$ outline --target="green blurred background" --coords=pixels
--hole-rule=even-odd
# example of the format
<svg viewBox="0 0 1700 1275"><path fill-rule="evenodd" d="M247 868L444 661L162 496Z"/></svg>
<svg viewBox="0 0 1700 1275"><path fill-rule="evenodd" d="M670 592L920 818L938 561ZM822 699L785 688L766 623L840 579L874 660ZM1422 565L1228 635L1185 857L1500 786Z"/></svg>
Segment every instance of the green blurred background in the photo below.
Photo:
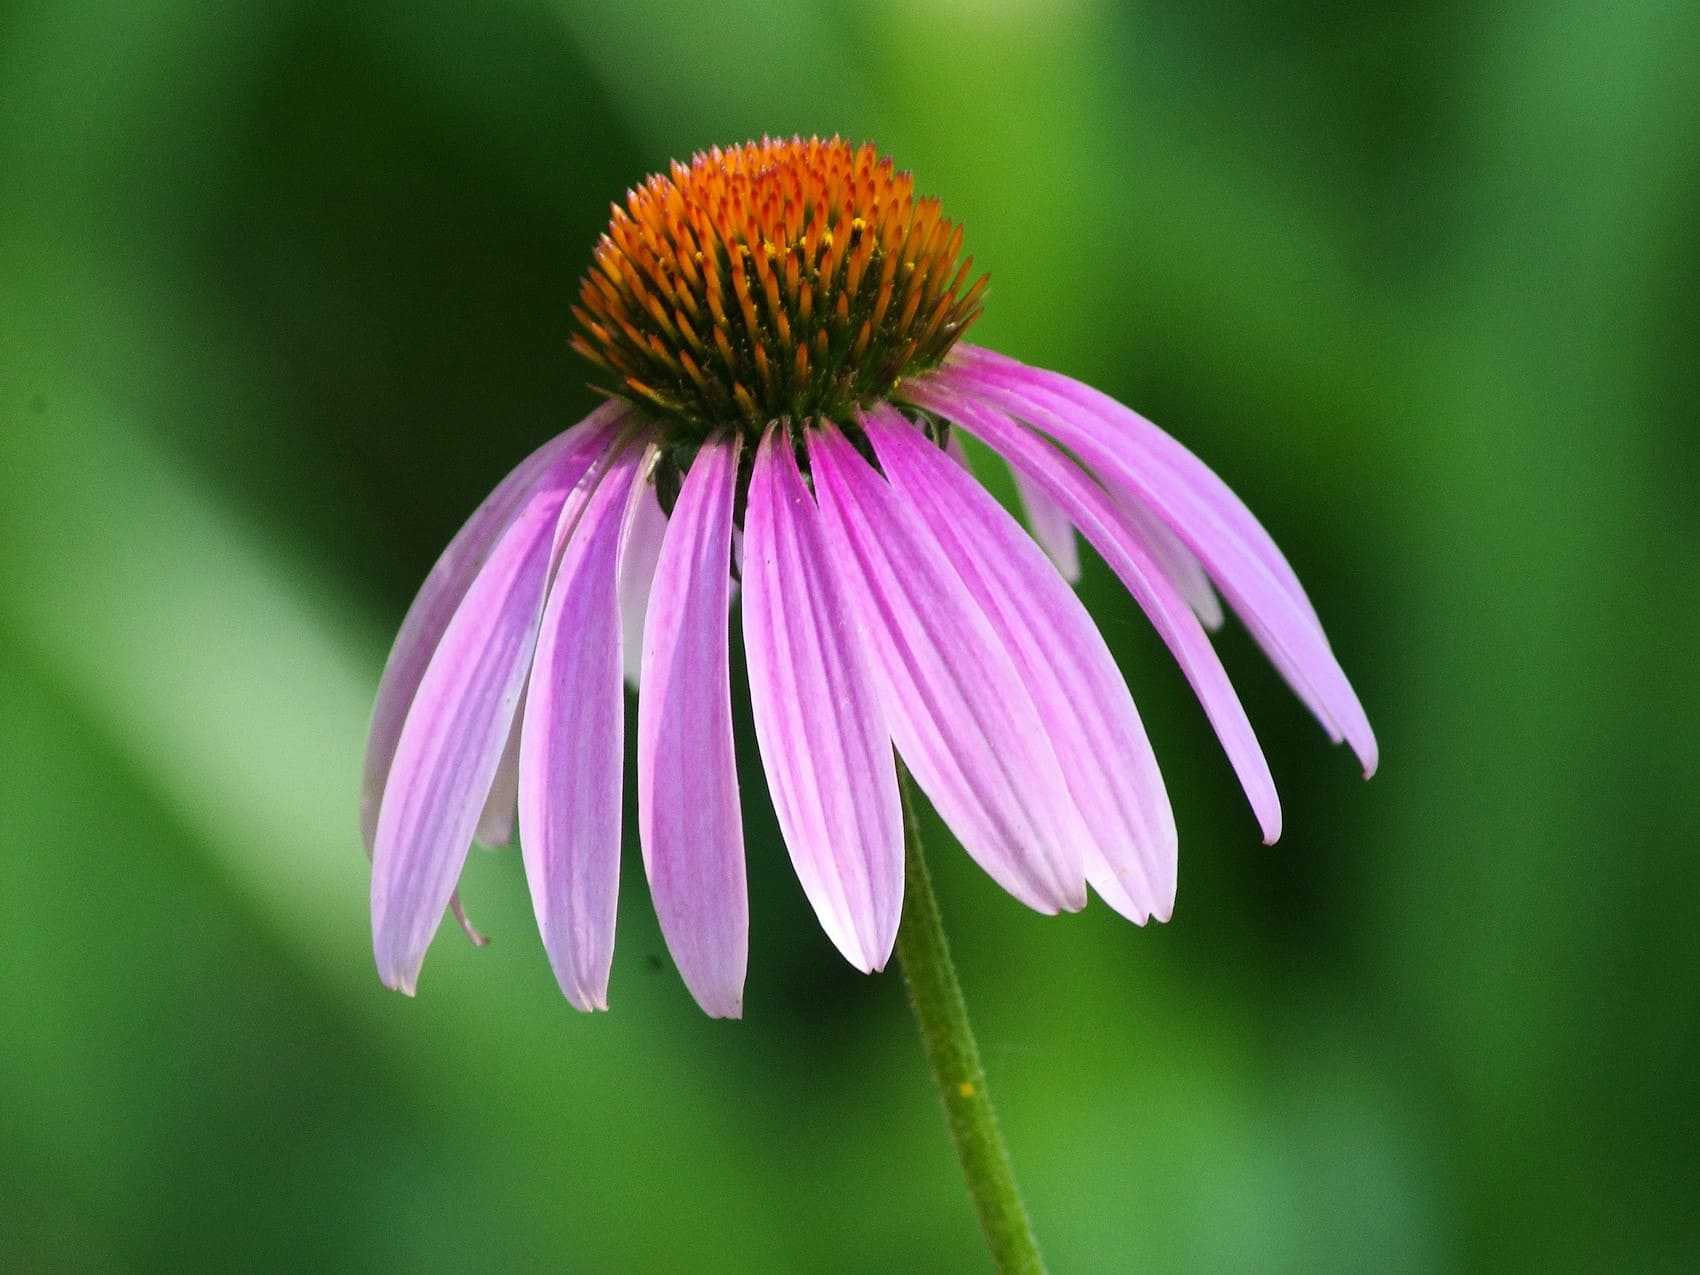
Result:
<svg viewBox="0 0 1700 1275"><path fill-rule="evenodd" d="M1691 1L1454 3L905 2L372 3L10 0L0 12L0 942L0 1226L9 1270L976 1270L984 1259L894 974L864 979L838 960L806 909L758 783L747 782L754 940L745 1022L706 1021L669 967L631 845L610 1015L577 1016L553 986L514 853L474 856L464 890L490 948L441 934L415 1001L384 992L372 969L355 805L364 726L389 638L438 549L504 470L591 405L566 310L610 200L673 156L771 131L875 139L961 220L994 288L976 339L1107 388L1178 433L1245 495L1299 567L1380 732L1383 772L1365 786L1232 624L1221 642L1283 788L1286 836L1266 850L1186 684L1106 570L1091 562L1083 588L1131 678L1170 782L1182 835L1182 895L1172 924L1139 931L1097 906L1060 920L1027 913L955 853L938 859L939 887L1030 1206L1056 1271L1688 1271L1700 1250L1700 926L1695 925L1700 567L1694 405L1700 380L1700 11Z"/></svg>

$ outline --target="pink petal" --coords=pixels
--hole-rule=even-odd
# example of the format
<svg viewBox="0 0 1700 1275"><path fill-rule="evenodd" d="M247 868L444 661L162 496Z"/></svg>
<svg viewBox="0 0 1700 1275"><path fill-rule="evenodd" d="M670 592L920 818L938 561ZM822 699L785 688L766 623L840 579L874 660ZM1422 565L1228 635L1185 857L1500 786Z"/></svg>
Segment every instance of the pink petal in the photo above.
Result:
<svg viewBox="0 0 1700 1275"><path fill-rule="evenodd" d="M1213 725L1259 821L1264 841L1272 843L1280 834L1280 807L1267 762L1217 655L1196 616L1150 554L1137 532L1126 524L1120 507L1093 479L1050 444L995 409L936 380L924 385L912 381L906 390L919 406L944 416L978 436L1054 498L1127 587L1171 650Z"/></svg>
<svg viewBox="0 0 1700 1275"><path fill-rule="evenodd" d="M568 498L584 472L573 453L551 466L477 573L428 664L400 734L381 805L375 838L372 889L374 952L385 984L411 994L426 950L450 900L503 752L528 672L558 527L573 520Z"/></svg>
<svg viewBox="0 0 1700 1275"><path fill-rule="evenodd" d="M1207 574L1195 556L1168 528L1137 502L1121 500L1118 504L1121 520L1136 534L1164 575L1188 603L1203 625L1212 632L1218 631L1224 623L1224 615L1219 600Z"/></svg>
<svg viewBox="0 0 1700 1275"><path fill-rule="evenodd" d="M729 573L738 441L705 442L687 475L663 539L648 610L638 716L638 770L640 833L651 892L668 946L688 987L706 1013L719 1017L740 1017L747 958L748 920L742 832L730 710L728 643Z"/></svg>
<svg viewBox="0 0 1700 1275"><path fill-rule="evenodd" d="M1115 909L1141 923L1153 915L1166 920L1172 911L1176 874L1176 830L1158 765L1125 682L1086 609L1041 550L987 492L922 436L912 423L890 408L869 412L862 420L881 465L897 494L938 541L1014 662L1034 703L1090 836L1084 848L1086 878Z"/></svg>
<svg viewBox="0 0 1700 1275"><path fill-rule="evenodd" d="M644 626L654 574L667 523L652 485L647 485L636 498L637 503L621 556L619 599L622 619L624 679L636 690L640 683Z"/></svg>
<svg viewBox="0 0 1700 1275"><path fill-rule="evenodd" d="M972 349L938 379L971 392L1041 429L1080 457L1114 493L1147 507L1194 552L1280 671L1326 727L1343 735L1358 755L1367 776L1376 769L1377 745L1363 709L1340 667L1295 576L1269 536L1227 486L1183 446L1125 406L1060 374L1033 369L983 350Z"/></svg>
<svg viewBox="0 0 1700 1275"><path fill-rule="evenodd" d="M1071 583L1079 581L1081 568L1075 529L1062 509L1040 488L1019 471L1011 471L1031 534L1065 579Z"/></svg>
<svg viewBox="0 0 1700 1275"><path fill-rule="evenodd" d="M835 427L809 433L809 457L831 552L847 583L894 741L921 786L970 854L1011 894L1041 912L1080 908L1085 900L1082 849L1089 839L1037 711L1022 684L1012 658L930 532Z"/></svg>
<svg viewBox="0 0 1700 1275"><path fill-rule="evenodd" d="M829 937L850 962L865 972L883 968L892 950L901 913L904 855L900 800L883 714L844 588L832 561L815 501L802 479L786 432L776 429L763 440L750 481L746 517L743 616L754 724L778 820L800 881Z"/></svg>
<svg viewBox="0 0 1700 1275"><path fill-rule="evenodd" d="M523 856L539 928L556 977L567 999L579 1010L605 1009L613 952L620 859L624 713L618 585L620 549L645 452L632 446L612 461L586 500L571 538L567 541L545 607L525 707L519 766L519 801Z"/></svg>
<svg viewBox="0 0 1700 1275"><path fill-rule="evenodd" d="M372 852L380 802L407 714L433 654L473 580L496 542L552 466L569 458L587 467L606 442L609 432L630 410L611 402L537 450L504 478L462 527L430 571L401 625L381 678L368 737L361 802L362 834L369 856Z"/></svg>
<svg viewBox="0 0 1700 1275"><path fill-rule="evenodd" d="M474 843L491 850L508 846L512 842L516 813L521 722L524 714L524 699L522 695L493 781L474 832Z"/></svg>
<svg viewBox="0 0 1700 1275"><path fill-rule="evenodd" d="M1033 367L983 347L958 345L950 375L959 374L983 388L1040 391L1088 416L1113 423L1116 428L1106 431L1108 445L1124 447L1130 463L1152 462L1209 495L1220 515L1240 529L1250 546L1297 605L1315 621L1316 615L1296 575L1275 544L1225 482L1176 439L1112 397L1061 373Z"/></svg>
<svg viewBox="0 0 1700 1275"><path fill-rule="evenodd" d="M950 432L946 440L945 447L947 455L964 470L972 474L973 470L972 463L960 438L955 432Z"/></svg>

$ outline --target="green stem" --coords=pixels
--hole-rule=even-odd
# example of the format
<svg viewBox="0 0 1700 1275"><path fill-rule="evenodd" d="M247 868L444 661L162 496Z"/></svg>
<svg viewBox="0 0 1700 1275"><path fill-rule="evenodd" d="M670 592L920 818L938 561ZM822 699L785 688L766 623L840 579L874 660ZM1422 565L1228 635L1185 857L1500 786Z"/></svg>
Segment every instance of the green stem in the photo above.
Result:
<svg viewBox="0 0 1700 1275"><path fill-rule="evenodd" d="M900 768L906 851L905 899L896 945L908 992L950 1131L995 1268L1002 1273L1043 1273L1043 1265L990 1100L986 1079L944 933L924 856L909 778Z"/></svg>

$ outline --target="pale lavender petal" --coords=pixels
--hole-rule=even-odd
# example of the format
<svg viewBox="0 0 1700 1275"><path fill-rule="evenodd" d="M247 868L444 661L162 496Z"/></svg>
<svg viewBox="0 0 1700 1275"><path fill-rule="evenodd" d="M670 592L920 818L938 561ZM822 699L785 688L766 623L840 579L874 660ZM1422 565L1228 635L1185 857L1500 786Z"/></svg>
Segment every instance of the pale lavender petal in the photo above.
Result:
<svg viewBox="0 0 1700 1275"><path fill-rule="evenodd" d="M369 856L372 852L380 802L404 723L426 669L461 600L498 539L553 464L574 457L587 467L605 444L608 430L630 412L623 404L609 403L537 450L506 477L471 516L433 566L404 619L387 660L373 710L366 751L361 802L362 835Z"/></svg>
<svg viewBox="0 0 1700 1275"><path fill-rule="evenodd" d="M638 770L640 833L646 869L662 932L681 974L700 1006L713 1017L740 1017L747 958L748 916L743 843L730 707L728 639L729 573L738 444L736 438L704 443L687 475L663 539L648 609L638 711Z"/></svg>
<svg viewBox="0 0 1700 1275"><path fill-rule="evenodd" d="M490 849L505 847L512 842L517 802L520 733L524 712L524 699L522 695L492 784L474 833L474 844Z"/></svg>
<svg viewBox="0 0 1700 1275"><path fill-rule="evenodd" d="M1080 561L1074 528L1061 511L1044 493L1017 471L1010 472L1033 536L1062 573L1071 583L1079 580ZM972 474L973 468L959 432L948 431L944 450L962 469Z"/></svg>
<svg viewBox="0 0 1700 1275"><path fill-rule="evenodd" d="M1074 526L1062 509L1039 487L1018 470L1011 470L1031 534L1065 579L1072 583L1080 579L1081 566Z"/></svg>
<svg viewBox="0 0 1700 1275"><path fill-rule="evenodd" d="M1039 716L1010 656L934 537L836 428L828 426L809 433L809 457L830 550L847 584L894 742L919 783L968 852L1011 894L1041 912L1080 908L1085 902L1083 848L1089 838Z"/></svg>
<svg viewBox="0 0 1700 1275"><path fill-rule="evenodd" d="M938 379L995 404L1047 433L1078 456L1118 496L1141 503L1166 524L1202 562L1257 641L1324 725L1340 732L1356 752L1367 775L1373 773L1378 755L1374 734L1293 573L1265 531L1221 480L1180 444L1123 405L1065 376L1035 369L978 349L969 351Z"/></svg>
<svg viewBox="0 0 1700 1275"><path fill-rule="evenodd" d="M1264 840L1271 843L1280 836L1280 806L1266 760L1238 698L1198 618L1150 554L1138 533L1124 522L1121 507L1102 487L1057 449L998 410L935 381L924 385L913 381L905 388L919 406L944 416L979 437L1054 498L1127 587L1172 652L1211 721L1259 821Z"/></svg>
<svg viewBox="0 0 1700 1275"><path fill-rule="evenodd" d="M518 794L523 856L539 929L558 981L569 1002L581 1010L605 1009L613 952L620 858L624 725L619 598L619 553L645 453L634 445L616 457L598 479L564 548L545 607L524 710Z"/></svg>
<svg viewBox="0 0 1700 1275"><path fill-rule="evenodd" d="M1117 500L1121 515L1141 538L1165 574L1187 600L1206 627L1213 631L1220 630L1225 618L1218 597L1206 571L1193 553L1163 522L1137 499L1124 497ZM1293 673L1291 664L1280 648L1262 639L1261 631L1249 625L1266 656L1322 725L1333 743L1341 743L1344 737L1335 720L1304 680Z"/></svg>
<svg viewBox="0 0 1700 1275"><path fill-rule="evenodd" d="M1224 616L1219 599L1208 575L1193 553L1161 522L1136 502L1122 500L1119 504L1121 516L1142 541L1164 574L1186 600L1205 627L1213 632L1219 630L1224 622Z"/></svg>
<svg viewBox="0 0 1700 1275"><path fill-rule="evenodd" d="M1130 464L1154 463L1196 489L1215 506L1217 514L1239 530L1249 546L1298 606L1315 622L1316 614L1293 569L1263 528L1226 483L1176 439L1116 399L1065 374L1031 366L987 348L959 344L954 354L948 380L961 376L981 386L1002 387L1021 392L1040 390L1091 416L1112 422L1116 427L1105 434L1110 445L1125 447Z"/></svg>
<svg viewBox="0 0 1700 1275"><path fill-rule="evenodd" d="M644 627L652 583L667 523L652 485L646 485L637 502L621 558L619 603L622 617L624 679L635 689L640 685Z"/></svg>
<svg viewBox="0 0 1700 1275"><path fill-rule="evenodd" d="M1097 451L1075 434L1083 408L1040 388L999 385L989 395L1090 458L1100 477L1127 508L1147 510L1149 520L1164 519L1190 547L1202 554L1254 639L1335 742L1350 736L1368 775L1374 772L1376 753L1374 736L1301 590L1288 588L1276 578L1276 562L1288 578L1292 574L1260 527L1255 530L1268 552L1260 556L1229 522L1214 520L1211 492L1200 505L1185 486L1187 475L1161 469L1161 462L1144 458L1159 477L1155 484L1141 470L1119 465L1112 451ZM1235 507L1251 527L1257 526L1236 500ZM1112 421L1107 437L1111 446L1119 436ZM1342 712L1353 727L1342 726Z"/></svg>
<svg viewBox="0 0 1700 1275"><path fill-rule="evenodd" d="M1176 874L1176 830L1160 771L1125 682L1084 606L1040 549L993 498L898 413L889 408L870 411L862 421L883 469L896 492L940 544L1014 661L1034 702L1090 836L1084 848L1086 878L1115 909L1141 924L1153 915L1165 921L1172 911Z"/></svg>
<svg viewBox="0 0 1700 1275"><path fill-rule="evenodd" d="M973 473L973 465L960 438L956 433L952 432L948 434L945 446L948 455L962 468L969 473Z"/></svg>
<svg viewBox="0 0 1700 1275"><path fill-rule="evenodd" d="M883 968L892 950L901 913L904 861L901 810L891 746L861 638L825 539L819 512L801 474L783 429L763 439L750 482L746 516L743 618L754 724L774 805L796 872L828 936L850 962L866 973Z"/></svg>
<svg viewBox="0 0 1700 1275"><path fill-rule="evenodd" d="M574 457L559 459L505 531L464 596L427 667L402 729L382 799L375 839L372 885L374 952L385 984L411 994L426 950L449 903L502 755L531 660L556 533L572 485L582 476Z"/></svg>

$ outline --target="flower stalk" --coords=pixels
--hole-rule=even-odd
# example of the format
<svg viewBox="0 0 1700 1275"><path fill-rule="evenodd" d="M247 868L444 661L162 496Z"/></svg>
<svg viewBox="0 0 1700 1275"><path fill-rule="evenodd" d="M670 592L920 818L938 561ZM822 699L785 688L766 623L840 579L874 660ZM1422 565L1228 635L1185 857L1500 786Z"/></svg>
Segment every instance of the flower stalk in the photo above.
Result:
<svg viewBox="0 0 1700 1275"><path fill-rule="evenodd" d="M944 1109L946 1120L995 1269L1005 1275L1037 1273L1045 1270L989 1096L985 1073L950 954L925 859L909 776L899 767L905 844L905 895L896 948L925 1051Z"/></svg>

